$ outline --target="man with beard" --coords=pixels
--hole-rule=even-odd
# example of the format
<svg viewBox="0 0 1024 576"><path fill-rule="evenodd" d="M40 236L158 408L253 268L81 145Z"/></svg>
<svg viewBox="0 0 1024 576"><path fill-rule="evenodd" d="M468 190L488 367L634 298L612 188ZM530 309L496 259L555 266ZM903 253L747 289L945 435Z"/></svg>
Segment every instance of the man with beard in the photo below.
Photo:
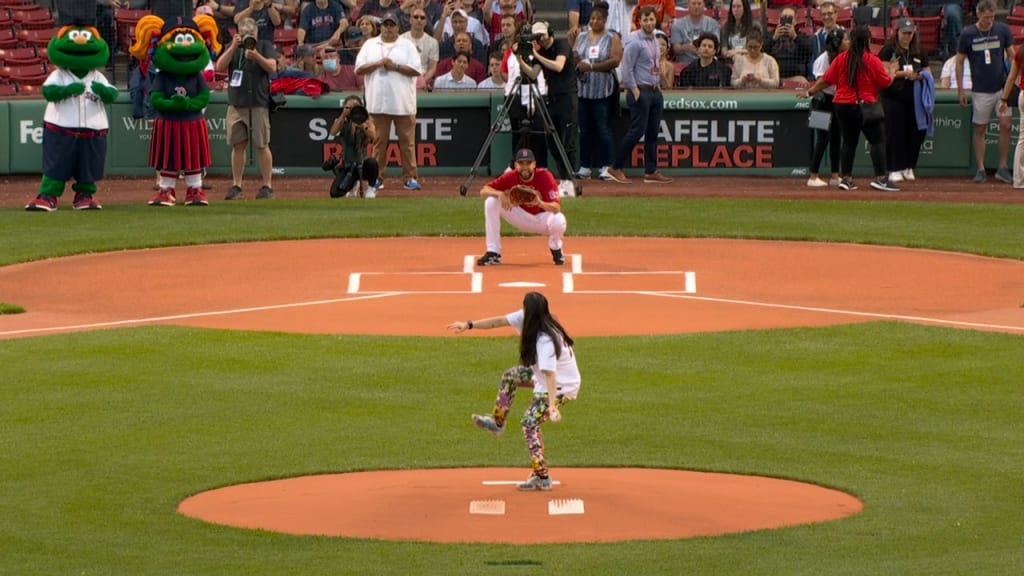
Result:
<svg viewBox="0 0 1024 576"><path fill-rule="evenodd" d="M554 177L547 169L537 168L535 154L528 148L522 148L515 154L515 170L510 170L483 186L479 194L485 198L485 229L487 252L477 260L477 265L484 266L501 264L501 223L502 219L523 232L547 236L550 253L555 265L564 265L562 242L567 225L566 219L561 209L558 186ZM517 196L525 196L525 200Z"/></svg>
<svg viewBox="0 0 1024 576"><path fill-rule="evenodd" d="M644 183L671 183L672 179L661 174L657 167L657 146L664 103L664 97L660 90L660 84L658 60L659 48L654 32L657 25L657 14L652 6L642 6L640 10L640 29L629 34L624 41L623 58L619 68L622 76L622 85L626 91L626 101L629 108L629 127L621 142L611 167L608 172L614 181L625 184L631 183L622 170L637 143L644 137Z"/></svg>

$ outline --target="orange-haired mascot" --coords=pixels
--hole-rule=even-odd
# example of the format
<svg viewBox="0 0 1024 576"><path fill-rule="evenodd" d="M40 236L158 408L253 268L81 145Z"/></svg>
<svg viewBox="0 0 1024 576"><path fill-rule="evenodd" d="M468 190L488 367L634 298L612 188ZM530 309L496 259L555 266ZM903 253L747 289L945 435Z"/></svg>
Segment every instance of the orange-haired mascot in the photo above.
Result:
<svg viewBox="0 0 1024 576"><path fill-rule="evenodd" d="M179 173L183 173L186 187L185 206L205 206L209 203L202 186L202 171L211 164L208 128L205 119L205 109L209 101L210 91L202 72L222 48L217 39L217 27L212 17L203 14L192 18L175 17L165 22L154 14L141 18L136 27L136 42L131 48L131 54L140 61L144 78L150 64L158 69L148 95L154 111L149 158L149 162L160 174L159 190L148 204L154 206L174 206L176 202L175 184Z"/></svg>

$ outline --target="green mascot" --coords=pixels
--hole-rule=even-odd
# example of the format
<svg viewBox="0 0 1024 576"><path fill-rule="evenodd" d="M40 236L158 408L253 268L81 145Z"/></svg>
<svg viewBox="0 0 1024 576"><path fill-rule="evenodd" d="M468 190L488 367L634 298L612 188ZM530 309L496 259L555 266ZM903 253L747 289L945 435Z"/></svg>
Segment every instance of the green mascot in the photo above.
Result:
<svg viewBox="0 0 1024 576"><path fill-rule="evenodd" d="M209 201L202 187L202 173L211 163L208 130L205 117L210 91L203 75L220 48L216 23L209 15L197 15L194 19L177 17L165 21L154 15L147 15L136 24L136 40L130 51L140 62L144 75L154 78L148 92L155 113L150 144L149 163L159 174L158 191L148 203L152 206L175 206L176 200L175 183L180 172L184 177L186 187L185 206L207 206ZM156 67L156 74L149 75L149 65Z"/></svg>
<svg viewBox="0 0 1024 576"><path fill-rule="evenodd" d="M118 91L99 70L105 66L110 56L109 47L93 26L70 25L62 27L49 42L47 52L49 60L57 67L44 82L41 92L48 103L44 113L43 148L43 176L38 196L26 205L26 210L52 212L58 209L58 198L62 196L67 181L74 179L72 189L75 193L73 207L77 210L101 209L101 205L95 198L96 182L103 179L107 148L108 120L106 106L117 98Z"/></svg>

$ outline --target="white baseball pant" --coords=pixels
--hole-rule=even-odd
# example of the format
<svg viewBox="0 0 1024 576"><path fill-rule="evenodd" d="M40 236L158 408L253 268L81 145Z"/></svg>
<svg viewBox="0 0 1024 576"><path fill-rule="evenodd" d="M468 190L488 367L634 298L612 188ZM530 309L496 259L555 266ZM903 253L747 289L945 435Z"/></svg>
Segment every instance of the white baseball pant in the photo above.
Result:
<svg viewBox="0 0 1024 576"><path fill-rule="evenodd" d="M523 232L547 236L549 248L553 250L560 249L567 224L564 214L544 211L539 214L532 214L517 206L509 210L502 210L500 198L488 196L485 200L484 208L487 251L501 254L501 218Z"/></svg>

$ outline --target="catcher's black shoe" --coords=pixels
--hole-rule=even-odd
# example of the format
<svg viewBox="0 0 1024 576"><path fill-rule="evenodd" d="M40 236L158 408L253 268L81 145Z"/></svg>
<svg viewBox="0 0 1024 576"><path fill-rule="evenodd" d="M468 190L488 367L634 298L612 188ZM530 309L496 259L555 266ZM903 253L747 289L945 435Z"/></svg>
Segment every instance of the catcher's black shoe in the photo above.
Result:
<svg viewBox="0 0 1024 576"><path fill-rule="evenodd" d="M488 251L477 260L477 265L483 266L492 265L497 265L501 264L501 255L498 253Z"/></svg>
<svg viewBox="0 0 1024 576"><path fill-rule="evenodd" d="M565 261L562 250L560 249L552 249L551 254L555 265L564 265Z"/></svg>

